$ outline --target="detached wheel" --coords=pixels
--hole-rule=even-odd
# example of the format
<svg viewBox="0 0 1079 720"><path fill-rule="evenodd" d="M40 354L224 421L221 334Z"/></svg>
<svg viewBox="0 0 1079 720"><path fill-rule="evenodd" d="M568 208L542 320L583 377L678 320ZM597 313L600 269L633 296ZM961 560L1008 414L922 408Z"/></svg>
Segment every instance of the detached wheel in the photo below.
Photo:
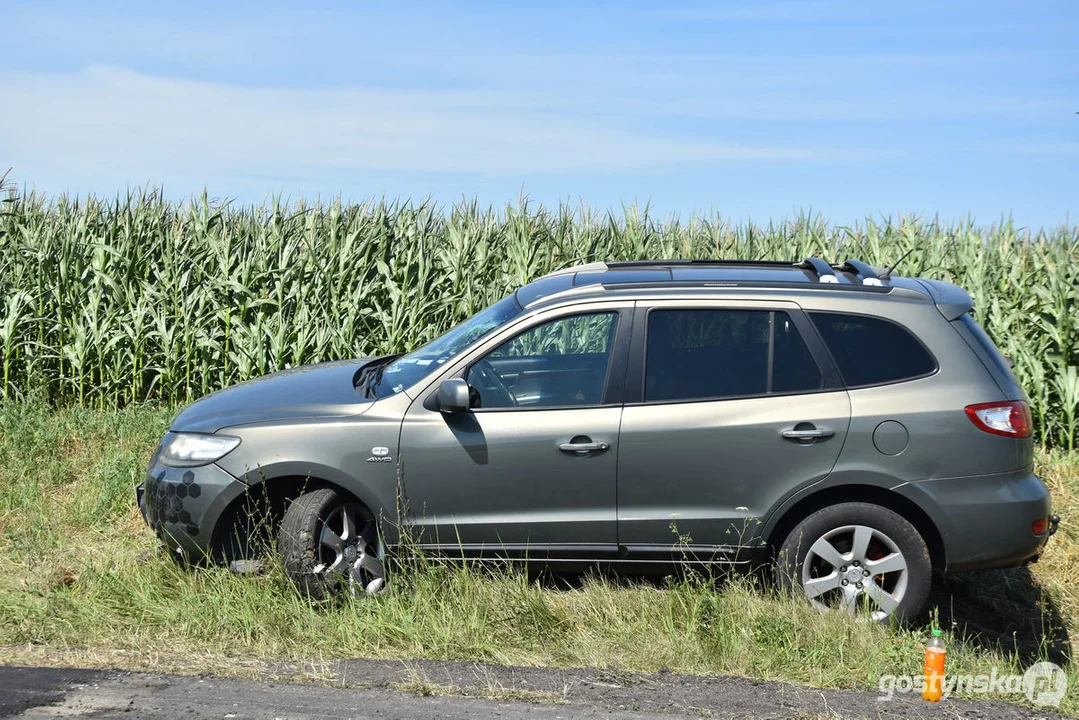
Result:
<svg viewBox="0 0 1079 720"><path fill-rule="evenodd" d="M316 600L326 599L340 592L376 594L385 589L385 569L376 552L378 545L376 520L360 504L344 498L334 490L326 488L303 494L290 504L281 522L279 540L279 551L286 573L301 589Z"/></svg>
<svg viewBox="0 0 1079 720"><path fill-rule="evenodd" d="M803 520L788 535L779 551L776 572L778 585L793 593L803 593L813 605L823 610L854 613L863 607L875 621L885 621L893 618L900 622L909 621L921 613L927 601L931 583L931 563L925 542L913 525L896 513L879 506L866 503L843 503L819 510Z"/></svg>

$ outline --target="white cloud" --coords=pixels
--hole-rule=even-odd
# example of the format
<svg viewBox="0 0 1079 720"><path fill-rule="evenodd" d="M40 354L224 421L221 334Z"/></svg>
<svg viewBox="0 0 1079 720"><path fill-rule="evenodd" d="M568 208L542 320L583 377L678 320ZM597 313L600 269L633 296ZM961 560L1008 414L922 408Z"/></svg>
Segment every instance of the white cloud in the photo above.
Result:
<svg viewBox="0 0 1079 720"><path fill-rule="evenodd" d="M296 167L315 175L320 168L506 175L577 172L617 173L666 170L691 165L740 161L777 162L858 159L862 151L740 144L721 140L691 140L634 129L632 123L578 117L565 107L547 108L540 97L512 91L413 92L359 89L250 88L145 75L98 65L72 75L0 73L0 106L5 130L0 136L0 158L7 156L25 181L35 180L37 167L61 173L120 175L135 182L185 174L297 175Z"/></svg>

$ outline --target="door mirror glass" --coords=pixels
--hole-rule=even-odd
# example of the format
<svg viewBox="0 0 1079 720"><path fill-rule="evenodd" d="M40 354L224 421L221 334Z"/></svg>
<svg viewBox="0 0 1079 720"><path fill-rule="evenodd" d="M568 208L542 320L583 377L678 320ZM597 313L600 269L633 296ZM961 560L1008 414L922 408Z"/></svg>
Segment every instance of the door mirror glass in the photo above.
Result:
<svg viewBox="0 0 1079 720"><path fill-rule="evenodd" d="M470 389L468 384L465 380L458 378L452 378L441 381L438 394L438 404L440 412L449 413L467 413L470 409Z"/></svg>

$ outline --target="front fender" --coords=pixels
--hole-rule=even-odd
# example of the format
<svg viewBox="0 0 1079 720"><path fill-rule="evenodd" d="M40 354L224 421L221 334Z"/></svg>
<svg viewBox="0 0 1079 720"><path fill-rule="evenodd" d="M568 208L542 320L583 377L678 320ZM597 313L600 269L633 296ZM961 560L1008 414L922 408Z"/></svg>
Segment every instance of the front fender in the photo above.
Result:
<svg viewBox="0 0 1079 720"><path fill-rule="evenodd" d="M396 523L397 519L396 493L392 493L387 497L361 480L331 466L308 461L284 461L255 467L237 476L238 480L252 487L262 483L271 483L275 480L283 478L294 479L308 479L324 484L328 483L336 486L353 495L370 510L376 517Z"/></svg>

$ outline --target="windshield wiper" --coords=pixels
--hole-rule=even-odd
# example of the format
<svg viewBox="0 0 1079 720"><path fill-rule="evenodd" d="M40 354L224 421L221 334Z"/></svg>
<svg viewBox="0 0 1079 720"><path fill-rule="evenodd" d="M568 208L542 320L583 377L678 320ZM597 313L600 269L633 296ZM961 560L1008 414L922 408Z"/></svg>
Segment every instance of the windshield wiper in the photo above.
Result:
<svg viewBox="0 0 1079 720"><path fill-rule="evenodd" d="M394 355L366 364L360 371L356 381L355 386L362 391L364 397L372 397L375 390L381 381L386 367L398 356Z"/></svg>
<svg viewBox="0 0 1079 720"><path fill-rule="evenodd" d="M371 373L366 376L364 383L364 397L373 397L376 389L381 382L385 369L389 364L389 360L379 364Z"/></svg>

